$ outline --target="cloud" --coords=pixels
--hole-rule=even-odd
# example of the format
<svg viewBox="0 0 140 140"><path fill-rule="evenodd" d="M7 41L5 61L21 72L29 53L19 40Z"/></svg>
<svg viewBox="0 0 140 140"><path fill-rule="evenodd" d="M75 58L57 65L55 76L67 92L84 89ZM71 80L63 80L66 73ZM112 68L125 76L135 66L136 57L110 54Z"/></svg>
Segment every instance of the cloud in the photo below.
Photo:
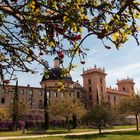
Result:
<svg viewBox="0 0 140 140"><path fill-rule="evenodd" d="M140 87L140 78L136 78L139 76L139 71L138 71L140 68L140 62L138 62L136 63L130 64L116 68L117 69L112 69L108 71L107 72L108 76L107 77L107 83L111 85L115 85L115 83L117 79L121 79L129 77L134 79L135 82L137 87Z"/></svg>

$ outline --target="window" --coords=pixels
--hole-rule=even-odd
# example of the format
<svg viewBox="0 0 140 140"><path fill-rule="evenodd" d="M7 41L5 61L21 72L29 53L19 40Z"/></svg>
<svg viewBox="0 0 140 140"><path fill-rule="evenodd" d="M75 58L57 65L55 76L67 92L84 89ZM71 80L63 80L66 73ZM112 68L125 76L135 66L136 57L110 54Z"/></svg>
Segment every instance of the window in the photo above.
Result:
<svg viewBox="0 0 140 140"><path fill-rule="evenodd" d="M33 91L31 90L29 90L28 94L29 96L33 96Z"/></svg>
<svg viewBox="0 0 140 140"><path fill-rule="evenodd" d="M50 96L50 92L47 91L47 97L49 100Z"/></svg>
<svg viewBox="0 0 140 140"><path fill-rule="evenodd" d="M89 87L89 92L92 92L92 87Z"/></svg>
<svg viewBox="0 0 140 140"><path fill-rule="evenodd" d="M91 79L88 79L88 84L91 84Z"/></svg>
<svg viewBox="0 0 140 140"><path fill-rule="evenodd" d="M125 91L125 87L123 87L123 91Z"/></svg>
<svg viewBox="0 0 140 140"><path fill-rule="evenodd" d="M33 91L31 90L29 90L28 95L28 101L31 105L33 96Z"/></svg>
<svg viewBox="0 0 140 140"><path fill-rule="evenodd" d="M100 81L101 85L103 82L103 80L101 78Z"/></svg>
<svg viewBox="0 0 140 140"><path fill-rule="evenodd" d="M101 87L101 92L103 92L103 87Z"/></svg>
<svg viewBox="0 0 140 140"><path fill-rule="evenodd" d="M64 97L64 93L61 93L61 97L63 98Z"/></svg>
<svg viewBox="0 0 140 140"><path fill-rule="evenodd" d="M31 104L32 104L32 99L28 99L28 103Z"/></svg>
<svg viewBox="0 0 140 140"><path fill-rule="evenodd" d="M116 101L116 97L114 95L114 101Z"/></svg>
<svg viewBox="0 0 140 140"><path fill-rule="evenodd" d="M92 95L89 95L89 99L92 100Z"/></svg>
<svg viewBox="0 0 140 140"><path fill-rule="evenodd" d="M39 96L42 96L43 92L41 91L39 91Z"/></svg>
<svg viewBox="0 0 140 140"><path fill-rule="evenodd" d="M1 98L1 103L4 104L5 104L5 98L3 98L5 97Z"/></svg>
<svg viewBox="0 0 140 140"><path fill-rule="evenodd" d="M39 105L38 103L39 108L41 108L42 110L43 106L43 101L41 100L39 100Z"/></svg>
<svg viewBox="0 0 140 140"><path fill-rule="evenodd" d="M11 103L13 103L13 99L11 99Z"/></svg>
<svg viewBox="0 0 140 140"><path fill-rule="evenodd" d="M54 97L58 97L58 93L56 91L54 94Z"/></svg>
<svg viewBox="0 0 140 140"><path fill-rule="evenodd" d="M77 98L80 98L80 92L78 90L77 94Z"/></svg>
<svg viewBox="0 0 140 140"><path fill-rule="evenodd" d="M25 94L24 93L24 89L21 89L20 92L21 95Z"/></svg>
<svg viewBox="0 0 140 140"><path fill-rule="evenodd" d="M69 96L71 96L71 93L69 93Z"/></svg>
<svg viewBox="0 0 140 140"><path fill-rule="evenodd" d="M110 96L108 96L108 101L110 101Z"/></svg>

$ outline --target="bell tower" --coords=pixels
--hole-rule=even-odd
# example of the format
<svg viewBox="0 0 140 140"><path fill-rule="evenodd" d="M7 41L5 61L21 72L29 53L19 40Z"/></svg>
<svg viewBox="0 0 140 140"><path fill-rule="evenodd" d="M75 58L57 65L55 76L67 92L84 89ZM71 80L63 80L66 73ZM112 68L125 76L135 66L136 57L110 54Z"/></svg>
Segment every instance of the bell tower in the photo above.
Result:
<svg viewBox="0 0 140 140"><path fill-rule="evenodd" d="M134 84L135 86L134 80L128 77L126 78L128 79L117 80L118 89L121 91L126 92L132 96L133 95L135 91L134 90Z"/></svg>
<svg viewBox="0 0 140 140"><path fill-rule="evenodd" d="M101 101L106 99L106 80L105 78L107 74L105 72L104 67L103 69L101 68L97 68L95 64L94 68L91 69L83 70L82 76L83 78L83 86L85 93L85 100L87 108L89 108L94 105L101 102Z"/></svg>

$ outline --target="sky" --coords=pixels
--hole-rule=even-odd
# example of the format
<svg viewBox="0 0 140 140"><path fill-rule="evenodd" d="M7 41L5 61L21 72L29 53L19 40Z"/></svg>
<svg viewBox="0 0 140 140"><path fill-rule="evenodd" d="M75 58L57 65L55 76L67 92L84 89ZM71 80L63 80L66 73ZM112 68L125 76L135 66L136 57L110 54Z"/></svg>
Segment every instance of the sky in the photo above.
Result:
<svg viewBox="0 0 140 140"><path fill-rule="evenodd" d="M81 75L84 67L85 71L88 68L92 68L96 65L98 67L105 68L105 72L107 73L106 80L107 86L111 87L109 86L115 87L117 79L123 79L129 77L134 79L136 89L140 89L140 46L137 46L137 45L134 39L130 38L128 42L126 43L118 50L111 44L106 42L106 45L112 46L110 50L106 49L102 44L101 41L94 36L91 36L85 40L83 44L86 47L90 49L87 53L86 59L85 60L86 62L83 66L80 62L79 58L75 58L73 63L78 65L78 68L71 72L72 79L76 81L78 80L81 85L83 84ZM39 87L40 87L40 82L42 78L43 75L40 75L40 73L34 75L30 74L18 73L17 76L19 80L19 85L25 86L30 83L30 86ZM53 57L49 58L45 58L49 61L51 67L53 67ZM35 67L38 67L39 72L43 71L43 68L38 65L39 64L34 64ZM67 57L64 60L64 64L69 61Z"/></svg>

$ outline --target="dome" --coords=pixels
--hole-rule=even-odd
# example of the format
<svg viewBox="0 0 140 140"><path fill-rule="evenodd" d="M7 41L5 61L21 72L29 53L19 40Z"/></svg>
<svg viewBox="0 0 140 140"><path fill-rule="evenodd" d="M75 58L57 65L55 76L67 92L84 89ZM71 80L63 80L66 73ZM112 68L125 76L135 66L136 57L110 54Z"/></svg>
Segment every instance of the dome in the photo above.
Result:
<svg viewBox="0 0 140 140"><path fill-rule="evenodd" d="M50 70L48 75L50 76L46 77L45 78L45 74L44 77L43 75L42 82L48 80L68 80L72 81L72 80L71 76L68 76L62 77L61 72L62 74L62 69L60 68L54 68L50 69Z"/></svg>

